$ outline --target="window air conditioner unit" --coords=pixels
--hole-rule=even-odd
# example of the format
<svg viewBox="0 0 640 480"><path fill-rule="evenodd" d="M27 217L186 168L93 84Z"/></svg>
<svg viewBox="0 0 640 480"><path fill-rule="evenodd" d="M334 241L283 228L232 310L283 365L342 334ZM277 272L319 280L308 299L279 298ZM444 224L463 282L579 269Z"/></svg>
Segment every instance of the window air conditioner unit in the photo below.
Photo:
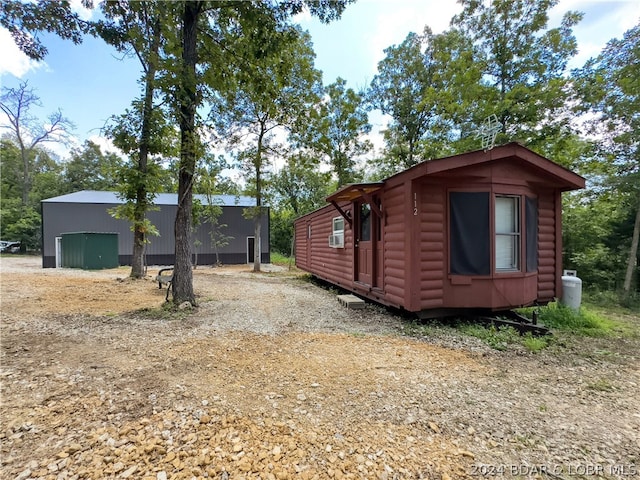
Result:
<svg viewBox="0 0 640 480"><path fill-rule="evenodd" d="M329 246L333 248L344 248L344 236L342 235L330 235L329 238Z"/></svg>

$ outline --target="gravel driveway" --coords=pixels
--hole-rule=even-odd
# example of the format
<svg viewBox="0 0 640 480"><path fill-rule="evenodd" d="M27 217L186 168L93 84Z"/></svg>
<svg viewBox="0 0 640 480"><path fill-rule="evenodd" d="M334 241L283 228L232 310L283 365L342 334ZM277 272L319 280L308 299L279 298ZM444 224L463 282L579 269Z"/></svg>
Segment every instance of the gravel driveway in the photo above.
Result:
<svg viewBox="0 0 640 480"><path fill-rule="evenodd" d="M7 479L196 478L236 479L331 478L397 479L412 478L635 478L640 472L640 372L638 367L639 335L565 342L536 355L516 348L500 352L450 329L433 328L427 337L410 337L408 320L371 304L363 310L347 310L336 301L336 293L318 286L300 274L283 271L255 274L246 267L198 268L193 276L200 307L175 314L161 308L165 295L151 279L158 269L151 269L147 280L131 281L126 268L93 272L64 269L40 269L40 258L1 257L1 336L0 476ZM629 320L637 329L638 317Z"/></svg>

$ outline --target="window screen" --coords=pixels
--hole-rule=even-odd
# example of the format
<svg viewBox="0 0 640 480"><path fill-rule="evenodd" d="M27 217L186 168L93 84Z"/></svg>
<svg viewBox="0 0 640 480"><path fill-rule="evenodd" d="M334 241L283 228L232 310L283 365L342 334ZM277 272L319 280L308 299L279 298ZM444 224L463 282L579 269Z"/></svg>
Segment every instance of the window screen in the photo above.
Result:
<svg viewBox="0 0 640 480"><path fill-rule="evenodd" d="M451 274L470 275L490 275L490 205L488 192L451 192L449 197L450 211L450 270Z"/></svg>

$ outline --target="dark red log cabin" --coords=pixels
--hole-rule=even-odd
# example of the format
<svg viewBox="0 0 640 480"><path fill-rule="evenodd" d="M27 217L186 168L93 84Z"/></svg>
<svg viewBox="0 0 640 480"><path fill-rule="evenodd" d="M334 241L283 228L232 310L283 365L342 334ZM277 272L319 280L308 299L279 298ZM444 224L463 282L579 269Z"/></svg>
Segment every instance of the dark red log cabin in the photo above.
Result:
<svg viewBox="0 0 640 480"><path fill-rule="evenodd" d="M543 304L561 296L562 254L561 219L562 215L561 192L584 188L585 182L582 177L516 143L512 143L487 151L478 151L420 163L381 182L347 185L327 198L329 205L297 219L295 223L295 265L315 276L382 304L433 317L465 309L505 310L538 303Z"/></svg>

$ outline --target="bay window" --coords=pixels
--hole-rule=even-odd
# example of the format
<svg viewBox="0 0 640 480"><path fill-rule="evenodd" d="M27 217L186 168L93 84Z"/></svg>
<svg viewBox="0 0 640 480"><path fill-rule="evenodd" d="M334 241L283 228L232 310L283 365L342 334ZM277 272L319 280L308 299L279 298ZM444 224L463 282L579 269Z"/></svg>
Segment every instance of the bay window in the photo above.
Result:
<svg viewBox="0 0 640 480"><path fill-rule="evenodd" d="M494 194L483 192L450 191L449 196L449 273L456 275L486 276L492 273L527 272L536 272L538 267L538 207L536 198L523 195L507 194Z"/></svg>

